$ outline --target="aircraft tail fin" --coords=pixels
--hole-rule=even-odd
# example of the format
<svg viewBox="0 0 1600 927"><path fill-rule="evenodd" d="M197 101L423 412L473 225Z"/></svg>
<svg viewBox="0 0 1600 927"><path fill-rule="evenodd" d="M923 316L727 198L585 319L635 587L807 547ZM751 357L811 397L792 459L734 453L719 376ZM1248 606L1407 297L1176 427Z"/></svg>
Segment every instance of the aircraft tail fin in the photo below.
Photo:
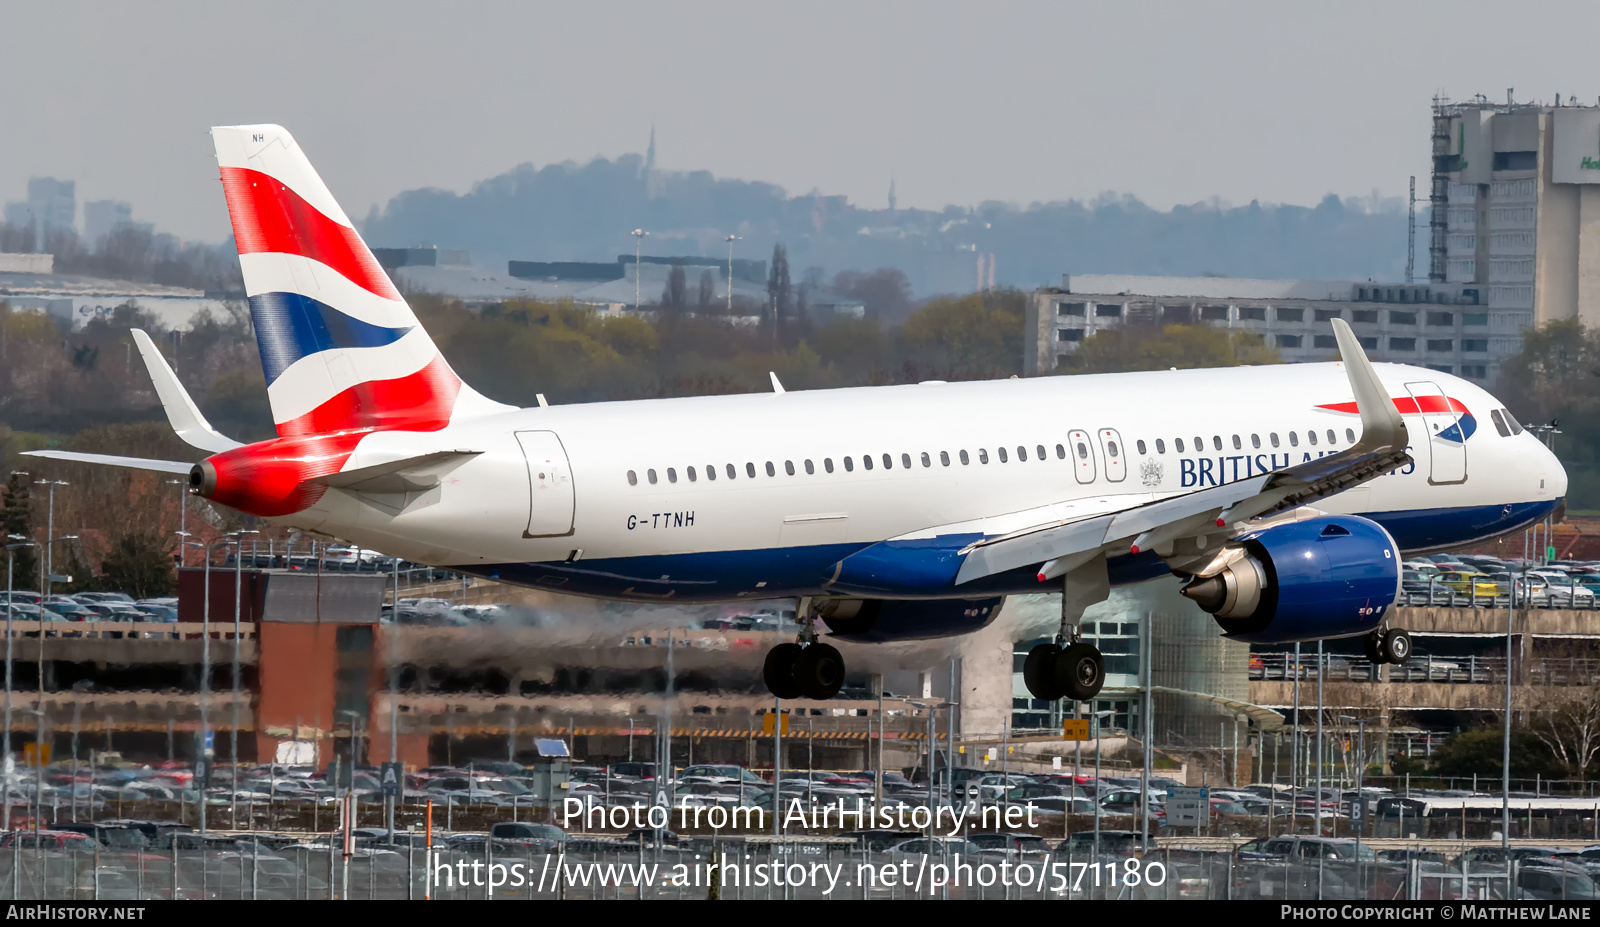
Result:
<svg viewBox="0 0 1600 927"><path fill-rule="evenodd" d="M211 130L276 427L280 437L369 428L438 430L457 417L487 414L508 408L481 396L455 374L290 134L277 125L215 127Z"/></svg>

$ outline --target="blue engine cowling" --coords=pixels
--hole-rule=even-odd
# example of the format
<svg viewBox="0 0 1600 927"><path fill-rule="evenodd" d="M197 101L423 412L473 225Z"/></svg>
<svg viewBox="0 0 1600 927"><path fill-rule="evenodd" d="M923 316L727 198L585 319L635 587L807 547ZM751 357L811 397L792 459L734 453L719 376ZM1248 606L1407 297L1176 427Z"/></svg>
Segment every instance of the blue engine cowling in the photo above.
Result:
<svg viewBox="0 0 1600 927"><path fill-rule="evenodd" d="M927 639L961 635L979 630L993 622L1005 597L978 599L906 600L835 598L819 604L819 615L834 637L852 641L879 643Z"/></svg>
<svg viewBox="0 0 1600 927"><path fill-rule="evenodd" d="M1399 547L1381 525L1357 516L1329 516L1267 527L1234 539L1246 554L1218 574L1193 580L1182 591L1213 616L1228 637L1251 642L1278 643L1357 636L1375 630L1398 596L1401 568Z"/></svg>

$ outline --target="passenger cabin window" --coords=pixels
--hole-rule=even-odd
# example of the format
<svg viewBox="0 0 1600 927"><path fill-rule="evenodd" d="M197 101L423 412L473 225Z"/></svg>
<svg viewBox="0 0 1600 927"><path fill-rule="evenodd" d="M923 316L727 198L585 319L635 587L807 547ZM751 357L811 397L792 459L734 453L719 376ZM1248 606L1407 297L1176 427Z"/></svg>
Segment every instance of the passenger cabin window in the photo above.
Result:
<svg viewBox="0 0 1600 927"><path fill-rule="evenodd" d="M717 477L717 470L715 465L706 465L705 470L706 476L708 480L715 480Z"/></svg>
<svg viewBox="0 0 1600 927"><path fill-rule="evenodd" d="M647 478L649 483L653 485L658 483L657 472L653 469L647 469Z"/></svg>
<svg viewBox="0 0 1600 927"><path fill-rule="evenodd" d="M1141 438L1136 441L1136 446L1137 452L1141 455L1147 454L1146 444Z"/></svg>
<svg viewBox="0 0 1600 927"><path fill-rule="evenodd" d="M1086 443L1080 441L1076 445L1076 452L1080 460L1088 460L1089 452Z"/></svg>
<svg viewBox="0 0 1600 927"><path fill-rule="evenodd" d="M980 464L987 464L989 461L989 457L986 449L979 449L978 456Z"/></svg>
<svg viewBox="0 0 1600 927"><path fill-rule="evenodd" d="M1213 445L1215 450L1220 451L1223 449L1223 442L1221 437L1214 435L1213 438Z"/></svg>
<svg viewBox="0 0 1600 927"><path fill-rule="evenodd" d="M1335 430L1329 428L1326 433L1327 441L1330 446L1337 444L1337 438Z"/></svg>
<svg viewBox="0 0 1600 927"><path fill-rule="evenodd" d="M776 471L774 465L770 460L765 465L766 472L769 477L774 477Z"/></svg>
<svg viewBox="0 0 1600 927"><path fill-rule="evenodd" d="M1231 436L1232 444L1234 449L1242 449L1242 441L1239 435L1236 434Z"/></svg>
<svg viewBox="0 0 1600 927"><path fill-rule="evenodd" d="M677 475L674 468L669 467L666 471L667 478L669 483L677 483Z"/></svg>
<svg viewBox="0 0 1600 927"><path fill-rule="evenodd" d="M791 476L795 475L795 468L792 462L786 460L784 465L785 467L786 474Z"/></svg>
<svg viewBox="0 0 1600 927"><path fill-rule="evenodd" d="M1046 448L1042 445L1038 445L1036 448L1036 456L1039 461L1043 461L1047 460L1047 453Z"/></svg>
<svg viewBox="0 0 1600 927"><path fill-rule="evenodd" d="M996 449L1000 463L1004 463L1008 462L1007 451L1005 447L1000 447Z"/></svg>
<svg viewBox="0 0 1600 927"><path fill-rule="evenodd" d="M962 465L970 465L970 460L969 455L966 450L960 450L958 456Z"/></svg>
<svg viewBox="0 0 1600 927"><path fill-rule="evenodd" d="M1185 449L1183 438L1175 438L1174 444L1176 453L1184 453Z"/></svg>
<svg viewBox="0 0 1600 927"><path fill-rule="evenodd" d="M1027 451L1024 446L1017 446L1017 457L1019 461L1024 462L1028 459Z"/></svg>
<svg viewBox="0 0 1600 927"><path fill-rule="evenodd" d="M1155 446L1157 454L1164 454L1166 451L1163 439L1155 439Z"/></svg>
<svg viewBox="0 0 1600 927"><path fill-rule="evenodd" d="M1258 434L1250 434L1252 449L1259 449L1261 446L1261 442Z"/></svg>
<svg viewBox="0 0 1600 927"><path fill-rule="evenodd" d="M692 465L686 467L686 474L690 482L694 482L697 481L696 468Z"/></svg>
<svg viewBox="0 0 1600 927"><path fill-rule="evenodd" d="M1059 444L1055 445L1056 455L1058 459L1065 459L1066 455L1063 445Z"/></svg>
<svg viewBox="0 0 1600 927"><path fill-rule="evenodd" d="M1269 434L1269 443L1272 448L1276 448L1280 446L1278 434L1274 432Z"/></svg>
<svg viewBox="0 0 1600 927"><path fill-rule="evenodd" d="M849 455L843 458L844 468L846 472L853 472L854 467L852 458Z"/></svg>
<svg viewBox="0 0 1600 927"><path fill-rule="evenodd" d="M830 473L834 473L834 465L831 458L825 458L823 462L825 472Z"/></svg>
<svg viewBox="0 0 1600 927"><path fill-rule="evenodd" d="M871 454L863 455L862 461L864 469L869 471L873 469L874 460Z"/></svg>
<svg viewBox="0 0 1600 927"><path fill-rule="evenodd" d="M1290 431L1288 434L1289 443L1291 447L1297 447L1299 442L1296 432Z"/></svg>
<svg viewBox="0 0 1600 927"><path fill-rule="evenodd" d="M950 457L948 451L940 451L940 461L942 466L950 467Z"/></svg>
<svg viewBox="0 0 1600 927"><path fill-rule="evenodd" d="M814 475L815 471L813 463L809 458L803 461L805 471L809 475Z"/></svg>
<svg viewBox="0 0 1600 927"><path fill-rule="evenodd" d="M627 471L628 485L633 486L637 485L638 480L636 472L632 470ZM1508 434L1504 429L1503 422L1501 425L1502 432ZM1493 415L1498 416L1497 412L1493 413ZM1496 421L1500 421L1497 417Z"/></svg>
<svg viewBox="0 0 1600 927"><path fill-rule="evenodd" d="M749 478L756 478L756 470L755 465L751 462L747 462L745 466L748 479Z"/></svg>
<svg viewBox="0 0 1600 927"><path fill-rule="evenodd" d="M1315 446L1318 442L1317 433L1313 430L1308 430L1307 435L1307 440L1310 445Z"/></svg>
<svg viewBox="0 0 1600 927"><path fill-rule="evenodd" d="M736 466L730 463L726 465L726 474L729 479L735 479L737 475L737 471Z"/></svg>
<svg viewBox="0 0 1600 927"><path fill-rule="evenodd" d="M910 454L902 452L901 457L901 463L903 468L908 469L911 467L911 463Z"/></svg>
<svg viewBox="0 0 1600 927"><path fill-rule="evenodd" d="M928 452L921 452L920 458L922 465L926 468L931 466L931 459Z"/></svg>
<svg viewBox="0 0 1600 927"><path fill-rule="evenodd" d="M893 457L889 454L886 453L882 455L882 463L885 470L892 469L893 463Z"/></svg>
<svg viewBox="0 0 1600 927"><path fill-rule="evenodd" d="M1347 441L1353 444L1356 439L1354 434L1353 429L1347 428L1345 431Z"/></svg>

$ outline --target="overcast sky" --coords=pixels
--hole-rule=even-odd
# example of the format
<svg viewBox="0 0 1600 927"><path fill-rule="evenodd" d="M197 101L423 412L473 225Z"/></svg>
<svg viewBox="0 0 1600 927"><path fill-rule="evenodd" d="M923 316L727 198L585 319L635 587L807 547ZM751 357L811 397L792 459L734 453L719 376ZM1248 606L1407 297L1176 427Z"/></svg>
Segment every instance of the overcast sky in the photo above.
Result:
<svg viewBox="0 0 1600 927"><path fill-rule="evenodd" d="M21 199L30 174L75 178L82 199L128 199L137 217L184 236L220 240L227 227L207 126L276 121L293 131L347 211L357 219L401 190L429 185L456 190L515 166L642 152L655 123L660 166L775 182L795 194L817 189L881 208L892 175L903 207L1088 198L1107 190L1131 193L1158 207L1210 199L1312 204L1326 194L1404 196L1408 174L1426 191L1429 101L1434 93L1551 100L1556 92L1594 104L1600 95L1594 55L1600 4L1590 0L1531 3L1257 3L747 2L603 3L211 3L5 3L0 9L7 90L0 94L0 200Z"/></svg>

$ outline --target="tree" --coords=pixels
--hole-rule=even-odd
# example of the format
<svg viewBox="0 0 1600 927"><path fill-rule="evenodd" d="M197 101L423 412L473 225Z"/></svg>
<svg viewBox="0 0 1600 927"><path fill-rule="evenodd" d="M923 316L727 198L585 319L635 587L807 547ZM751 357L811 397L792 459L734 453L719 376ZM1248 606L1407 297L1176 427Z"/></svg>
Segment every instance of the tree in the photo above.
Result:
<svg viewBox="0 0 1600 927"><path fill-rule="evenodd" d="M1586 773L1600 754L1600 688L1591 685L1571 684L1587 680L1556 679L1548 665L1543 665L1539 682L1524 689L1521 711L1525 729L1543 745L1569 778L1586 779ZM1588 647L1564 648L1541 648L1541 654L1557 658L1553 662L1559 664L1564 657L1577 665L1592 654Z"/></svg>
<svg viewBox="0 0 1600 927"><path fill-rule="evenodd" d="M774 248L767 288L769 305L774 311L773 324L782 330L782 320L789 316L791 307L791 281L786 249L780 242Z"/></svg>
<svg viewBox="0 0 1600 927"><path fill-rule="evenodd" d="M1270 364L1281 362L1276 350L1265 345L1258 334L1242 331L1231 331L1204 325L1174 325L1162 326L1135 325L1103 329L1085 338L1063 366L1063 372L1088 373L1140 371L1167 369Z"/></svg>
<svg viewBox="0 0 1600 927"><path fill-rule="evenodd" d="M674 261L661 300L664 305L674 308L684 308L688 303L688 297L685 272L682 263Z"/></svg>
<svg viewBox="0 0 1600 927"><path fill-rule="evenodd" d="M1567 503L1570 509L1600 508L1600 329L1588 328L1576 319L1552 321L1533 329L1524 330L1522 351L1503 362L1497 392L1520 421L1530 424L1560 421L1562 434L1553 447L1568 473Z"/></svg>
<svg viewBox="0 0 1600 927"><path fill-rule="evenodd" d="M5 532L8 537L32 538L30 475L23 472L13 472L8 479L5 490L3 504L0 508L0 520L3 520ZM29 546L16 548L12 553L11 564L12 585L16 588L33 588L38 582L38 567L37 548Z"/></svg>
<svg viewBox="0 0 1600 927"><path fill-rule="evenodd" d="M1017 290L996 290L959 297L945 297L932 300L912 314L901 328L901 338L907 350L908 360L922 372L949 379L967 379L1009 376L1019 372L1021 364L1023 318L1026 296Z"/></svg>
<svg viewBox="0 0 1600 927"><path fill-rule="evenodd" d="M171 546L159 535L149 532L124 534L115 542L110 553L102 563L102 582L109 588L125 592L137 599L169 596L177 585Z"/></svg>
<svg viewBox="0 0 1600 927"><path fill-rule="evenodd" d="M870 272L844 271L835 275L831 288L835 293L859 299L863 302L867 314L887 324L901 323L915 308L911 285L904 272L896 268L880 268Z"/></svg>
<svg viewBox="0 0 1600 927"><path fill-rule="evenodd" d="M1503 730L1496 726L1465 731L1450 736L1434 753L1433 764L1439 774L1452 777L1499 776L1502 770ZM1513 729L1511 747L1512 764L1510 773L1517 778L1532 778L1536 775L1549 776L1560 772L1560 766L1553 762L1549 753L1540 741L1525 730Z"/></svg>
<svg viewBox="0 0 1600 927"><path fill-rule="evenodd" d="M700 276L698 285L697 304L702 310L711 307L715 298L715 284L711 270L704 270Z"/></svg>

